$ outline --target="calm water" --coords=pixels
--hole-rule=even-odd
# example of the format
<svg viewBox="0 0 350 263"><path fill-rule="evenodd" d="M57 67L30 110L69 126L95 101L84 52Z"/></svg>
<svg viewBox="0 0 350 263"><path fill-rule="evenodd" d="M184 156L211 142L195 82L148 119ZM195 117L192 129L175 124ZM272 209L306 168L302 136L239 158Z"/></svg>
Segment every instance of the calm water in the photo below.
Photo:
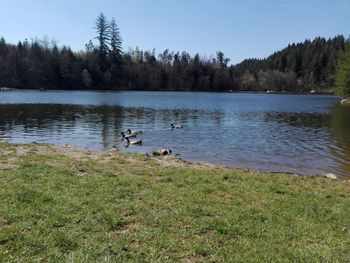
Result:
<svg viewBox="0 0 350 263"><path fill-rule="evenodd" d="M310 95L209 93L111 92L80 92L50 91L46 92L28 91L20 91L0 92L0 139L5 139L11 142L21 143L35 141L56 144L71 144L79 147L100 150L108 149L114 145L123 151L150 152L155 149L166 147L171 149L185 159L191 161L201 161L238 167L256 168L260 170L293 172L300 174L321 174L329 172L344 176L350 175L350 107L339 107L339 97ZM143 129L143 146L125 148L119 132L128 129ZM170 126L172 122L185 124L185 129L171 131Z"/></svg>

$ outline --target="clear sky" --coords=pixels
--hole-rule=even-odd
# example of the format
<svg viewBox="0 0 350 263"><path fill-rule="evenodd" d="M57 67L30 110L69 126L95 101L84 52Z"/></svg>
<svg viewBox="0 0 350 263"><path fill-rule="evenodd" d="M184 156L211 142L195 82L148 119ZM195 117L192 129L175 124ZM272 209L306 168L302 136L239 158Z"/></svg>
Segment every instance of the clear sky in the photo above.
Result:
<svg viewBox="0 0 350 263"><path fill-rule="evenodd" d="M177 51L187 50L192 56L197 52L208 57L220 49L234 64L246 58L263 58L293 42L299 42L319 36L328 38L341 34L348 38L350 34L350 0L0 0L0 36L4 37L7 42L15 43L26 38L40 38L47 37L58 41L59 45L68 45L74 50L84 49L86 43L96 35L93 28L97 15L102 12L109 18L114 17L119 25L123 41L123 48L127 51L129 47L149 50L156 48L157 54L167 48Z"/></svg>

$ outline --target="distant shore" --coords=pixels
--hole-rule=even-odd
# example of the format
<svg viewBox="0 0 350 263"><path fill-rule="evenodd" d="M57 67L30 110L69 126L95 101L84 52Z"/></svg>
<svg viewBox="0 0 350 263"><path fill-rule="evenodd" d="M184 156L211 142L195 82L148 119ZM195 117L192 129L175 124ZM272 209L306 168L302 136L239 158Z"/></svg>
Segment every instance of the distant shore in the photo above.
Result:
<svg viewBox="0 0 350 263"><path fill-rule="evenodd" d="M234 90L220 91L190 90L139 90L117 89L45 89L40 88L36 89L14 88L4 87L0 87L0 91L40 91L44 92L49 91L89 91L98 92L98 91L105 92L128 92L126 91L135 92L196 92L219 93L258 93L265 94L263 93L270 94L290 94L317 95L336 95L336 91L321 91L299 92L280 91L266 90L263 91L259 90L254 91L246 90L247 91L241 90L238 91Z"/></svg>

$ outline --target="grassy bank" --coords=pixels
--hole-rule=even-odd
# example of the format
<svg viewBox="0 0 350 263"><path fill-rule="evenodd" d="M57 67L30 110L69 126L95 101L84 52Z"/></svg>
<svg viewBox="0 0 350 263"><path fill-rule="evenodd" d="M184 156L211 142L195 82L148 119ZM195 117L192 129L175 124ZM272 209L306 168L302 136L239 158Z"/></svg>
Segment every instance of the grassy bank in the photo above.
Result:
<svg viewBox="0 0 350 263"><path fill-rule="evenodd" d="M101 262L173 262L348 262L350 258L350 201L349 181L334 181L323 178L300 177L221 168L198 164L188 164L172 158L151 158L146 156L120 153L112 150L102 153L93 153L70 148L33 144L27 145L0 144L0 262L31 262L35 261L80 262L96 261Z"/></svg>

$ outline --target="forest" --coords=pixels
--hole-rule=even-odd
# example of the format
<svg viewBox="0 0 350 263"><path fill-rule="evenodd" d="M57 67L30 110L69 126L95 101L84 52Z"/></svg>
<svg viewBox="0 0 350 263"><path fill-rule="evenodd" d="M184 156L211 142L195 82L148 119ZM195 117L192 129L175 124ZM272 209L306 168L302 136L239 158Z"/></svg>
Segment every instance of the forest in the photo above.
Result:
<svg viewBox="0 0 350 263"><path fill-rule="evenodd" d="M306 40L301 43L292 44L264 59L247 59L238 64L230 63L230 59L226 57L223 52L217 51L215 55L209 59L199 54L192 55L185 51L171 51L167 49L157 54L155 50L141 50L137 47L126 51L122 50L122 40L119 28L113 17L110 21L101 13L96 20L94 28L96 32L96 39L88 41L84 51L74 51L68 46L58 46L54 41L33 39L21 41L16 44L7 43L3 36L0 40L0 87L5 87L23 89L73 89L118 90L171 91L211 91L215 92L238 91L268 91L305 92L315 91L322 92L334 92L336 84L336 70L339 59L350 44L350 40L341 35L328 39L319 37L313 40Z"/></svg>

